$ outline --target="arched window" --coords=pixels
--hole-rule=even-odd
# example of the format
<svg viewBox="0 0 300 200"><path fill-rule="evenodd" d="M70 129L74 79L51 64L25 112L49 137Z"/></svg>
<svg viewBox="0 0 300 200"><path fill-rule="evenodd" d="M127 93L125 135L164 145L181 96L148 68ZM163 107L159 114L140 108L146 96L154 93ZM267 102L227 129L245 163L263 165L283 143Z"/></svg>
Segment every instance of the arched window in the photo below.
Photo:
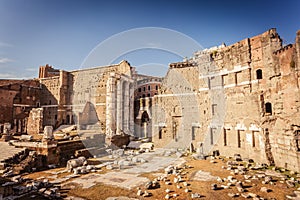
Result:
<svg viewBox="0 0 300 200"><path fill-rule="evenodd" d="M262 79L262 71L263 70L260 69L256 70L256 79Z"/></svg>
<svg viewBox="0 0 300 200"><path fill-rule="evenodd" d="M268 102L268 103L265 104L265 112L271 114L272 114L272 104Z"/></svg>

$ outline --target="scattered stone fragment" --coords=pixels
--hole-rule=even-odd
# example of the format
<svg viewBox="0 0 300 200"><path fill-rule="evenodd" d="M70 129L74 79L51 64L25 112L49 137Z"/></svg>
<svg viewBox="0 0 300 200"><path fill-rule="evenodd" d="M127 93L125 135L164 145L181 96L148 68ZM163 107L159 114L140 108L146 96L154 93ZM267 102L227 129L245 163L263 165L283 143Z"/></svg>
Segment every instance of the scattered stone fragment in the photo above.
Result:
<svg viewBox="0 0 300 200"><path fill-rule="evenodd" d="M247 180L251 178L251 175L244 175L244 178Z"/></svg>
<svg viewBox="0 0 300 200"><path fill-rule="evenodd" d="M187 188L184 190L186 194L187 193L191 191Z"/></svg>
<svg viewBox="0 0 300 200"><path fill-rule="evenodd" d="M183 182L183 184L185 187L189 185L187 182Z"/></svg>
<svg viewBox="0 0 300 200"><path fill-rule="evenodd" d="M249 194L248 192L249 196L253 198L258 197L258 195L254 193L249 192Z"/></svg>
<svg viewBox="0 0 300 200"><path fill-rule="evenodd" d="M174 183L178 183L179 181L179 179L175 177L173 181Z"/></svg>
<svg viewBox="0 0 300 200"><path fill-rule="evenodd" d="M225 189L229 189L231 187L227 185L220 185L221 188Z"/></svg>
<svg viewBox="0 0 300 200"><path fill-rule="evenodd" d="M170 199L170 195L168 193L166 196L165 194L165 199Z"/></svg>
<svg viewBox="0 0 300 200"><path fill-rule="evenodd" d="M291 180L287 180L286 183L289 188L291 188L295 187L295 182Z"/></svg>
<svg viewBox="0 0 300 200"><path fill-rule="evenodd" d="M217 184L211 184L211 189L213 190L217 190Z"/></svg>
<svg viewBox="0 0 300 200"><path fill-rule="evenodd" d="M236 187L237 189L240 193L244 192L244 190L242 182L240 182L240 181L236 183Z"/></svg>
<svg viewBox="0 0 300 200"><path fill-rule="evenodd" d="M239 197L239 194L237 193L228 193L228 196L232 198Z"/></svg>
<svg viewBox="0 0 300 200"><path fill-rule="evenodd" d="M234 160L237 161L242 161L241 155L239 154L234 154Z"/></svg>
<svg viewBox="0 0 300 200"><path fill-rule="evenodd" d="M170 193L172 191L170 189L166 189L165 191L166 193Z"/></svg>
<svg viewBox="0 0 300 200"><path fill-rule="evenodd" d="M175 193L174 192L173 197L177 197L179 195Z"/></svg>
<svg viewBox="0 0 300 200"><path fill-rule="evenodd" d="M260 191L263 192L267 193L272 191L266 187L261 187Z"/></svg>
<svg viewBox="0 0 300 200"><path fill-rule="evenodd" d="M291 175L295 175L297 173L295 171L291 170L289 174Z"/></svg>
<svg viewBox="0 0 300 200"><path fill-rule="evenodd" d="M217 181L219 182L223 182L223 179L219 177L217 177Z"/></svg>
<svg viewBox="0 0 300 200"><path fill-rule="evenodd" d="M145 191L143 195L143 197L150 197L152 194L147 191Z"/></svg>
<svg viewBox="0 0 300 200"><path fill-rule="evenodd" d="M140 188L137 192L137 196L142 196L143 194L143 192Z"/></svg>
<svg viewBox="0 0 300 200"><path fill-rule="evenodd" d="M242 193L241 196L245 198L251 198L251 196L247 193Z"/></svg>
<svg viewBox="0 0 300 200"><path fill-rule="evenodd" d="M197 198L201 198L201 195L198 193L192 193L191 196L192 199Z"/></svg>

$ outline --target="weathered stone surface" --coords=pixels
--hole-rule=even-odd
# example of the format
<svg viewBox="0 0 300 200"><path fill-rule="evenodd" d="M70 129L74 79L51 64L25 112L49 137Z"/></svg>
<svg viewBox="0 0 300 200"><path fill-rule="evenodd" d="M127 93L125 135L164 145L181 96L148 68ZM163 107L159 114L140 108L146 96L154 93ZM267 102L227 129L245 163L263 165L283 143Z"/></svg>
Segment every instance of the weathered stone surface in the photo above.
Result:
<svg viewBox="0 0 300 200"><path fill-rule="evenodd" d="M294 155L299 149L300 143L298 138L300 134L300 115L296 108L300 107L299 94L299 76L300 34L296 36L296 44L283 46L282 40L275 29L270 29L262 34L242 40L229 46L223 45L197 52L190 58L178 63L171 63L160 92L154 99L159 109L155 113L165 110L162 115L153 115L153 140L155 145L162 147L166 144L172 147L189 147L190 143L205 155L210 154L217 150L223 155L232 156L237 160L249 157L257 162L274 165L275 163L281 167L299 171L299 157ZM266 168L262 165L253 169ZM164 126L159 126L162 122ZM158 136L160 131L162 135Z"/></svg>

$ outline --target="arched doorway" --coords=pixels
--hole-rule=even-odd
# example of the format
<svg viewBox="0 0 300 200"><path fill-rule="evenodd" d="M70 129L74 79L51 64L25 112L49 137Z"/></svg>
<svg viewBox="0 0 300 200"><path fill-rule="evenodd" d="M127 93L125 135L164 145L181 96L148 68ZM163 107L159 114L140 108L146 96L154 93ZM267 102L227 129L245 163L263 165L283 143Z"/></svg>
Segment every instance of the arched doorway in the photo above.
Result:
<svg viewBox="0 0 300 200"><path fill-rule="evenodd" d="M147 138L148 136L148 130L147 132L148 125L149 119L150 121L148 113L145 111L144 111L141 118L141 126L142 128L141 133L141 137L143 137Z"/></svg>

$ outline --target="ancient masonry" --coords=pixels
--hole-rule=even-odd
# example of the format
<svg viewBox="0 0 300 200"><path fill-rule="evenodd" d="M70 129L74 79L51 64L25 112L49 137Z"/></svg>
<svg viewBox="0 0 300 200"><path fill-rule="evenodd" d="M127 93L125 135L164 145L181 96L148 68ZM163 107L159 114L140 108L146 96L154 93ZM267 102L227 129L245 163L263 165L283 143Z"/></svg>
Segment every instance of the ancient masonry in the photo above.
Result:
<svg viewBox="0 0 300 200"><path fill-rule="evenodd" d="M63 124L73 124L75 123L79 125L78 129L83 130L97 130L101 133L105 134L110 137L116 134L127 134L132 135L134 131L134 84L133 74L135 74L134 70L127 61L122 61L120 64L103 67L99 67L87 69L83 69L69 72L61 70L56 70L49 66L41 67L39 76L42 87L41 104L41 108L34 109L32 112L43 112L43 126L50 126L57 127Z"/></svg>
<svg viewBox="0 0 300 200"><path fill-rule="evenodd" d="M272 164L294 170L300 171L300 161L299 157L300 147L300 31L297 32L295 44L283 46L282 41L275 29L271 29L255 37L245 39L229 46L223 45L197 52L192 57L181 62L170 64L167 75L163 78L152 77L137 74L134 68L126 60L114 65L69 71L55 69L48 65L40 67L39 78L31 80L0 80L0 132L2 140L9 141L10 133L17 134L27 133L31 137L43 132L47 126L55 129L62 125L77 124L78 131L105 134L107 139L118 140L124 135L130 135L139 138L149 137L153 141L156 147L179 148L186 148L195 149L199 155L205 155L213 152L228 156L240 154L245 158L251 158L258 162ZM55 157L59 154L58 149L64 151L74 144L83 145L73 141L65 141L58 143L52 140L45 140L39 151L48 155L49 163L55 163ZM53 157L47 154L53 146Z"/></svg>
<svg viewBox="0 0 300 200"><path fill-rule="evenodd" d="M191 58L178 63L172 63L162 84L160 92L154 99L157 109L153 114L153 141L157 147L196 147L199 153L205 154L216 151L222 155L233 155L239 153L245 158L251 158L259 162L267 163L299 171L300 167L299 153L300 149L300 91L299 87L300 79L300 31L297 32L295 44L291 44L283 47L281 39L275 29L271 29L260 35L245 39L229 46L223 45L197 52Z"/></svg>

